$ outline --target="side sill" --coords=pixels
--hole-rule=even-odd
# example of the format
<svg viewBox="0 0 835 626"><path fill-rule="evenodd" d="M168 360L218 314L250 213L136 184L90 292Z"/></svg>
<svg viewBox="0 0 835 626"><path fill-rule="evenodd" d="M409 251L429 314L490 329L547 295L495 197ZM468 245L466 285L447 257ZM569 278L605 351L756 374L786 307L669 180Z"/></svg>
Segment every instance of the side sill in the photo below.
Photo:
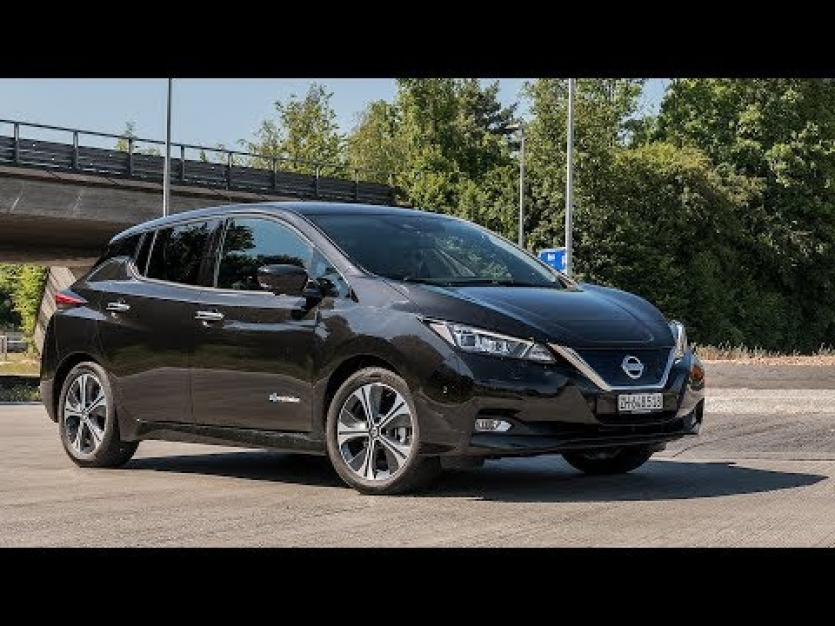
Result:
<svg viewBox="0 0 835 626"><path fill-rule="evenodd" d="M149 439L219 445L265 448L319 455L326 454L326 447L324 439L311 433L274 431L172 422L152 423L139 421L138 440Z"/></svg>

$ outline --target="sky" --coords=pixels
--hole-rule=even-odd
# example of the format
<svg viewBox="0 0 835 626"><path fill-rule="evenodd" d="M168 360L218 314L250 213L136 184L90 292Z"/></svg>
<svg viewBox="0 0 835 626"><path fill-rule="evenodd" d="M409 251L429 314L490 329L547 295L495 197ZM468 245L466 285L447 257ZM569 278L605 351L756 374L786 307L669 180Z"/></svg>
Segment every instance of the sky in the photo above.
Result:
<svg viewBox="0 0 835 626"><path fill-rule="evenodd" d="M322 84L333 93L332 102L341 131L349 132L367 101L379 99L392 101L396 92L395 79L318 78L314 79L175 79L173 85L172 108L172 141L197 145L237 147L239 139L252 140L262 120L274 117L274 101L284 100L292 94L303 95L312 81ZM44 124L117 134L123 131L128 121L135 122L135 133L142 138L163 140L165 135L167 81L163 79L0 79L0 119ZM527 111L520 92L526 79L500 79L500 97L505 104L520 102L518 110L522 115ZM651 79L646 84L643 106L647 112L657 112L667 79ZM31 137L64 141L59 135L42 134ZM0 124L0 134L10 134L8 127Z"/></svg>

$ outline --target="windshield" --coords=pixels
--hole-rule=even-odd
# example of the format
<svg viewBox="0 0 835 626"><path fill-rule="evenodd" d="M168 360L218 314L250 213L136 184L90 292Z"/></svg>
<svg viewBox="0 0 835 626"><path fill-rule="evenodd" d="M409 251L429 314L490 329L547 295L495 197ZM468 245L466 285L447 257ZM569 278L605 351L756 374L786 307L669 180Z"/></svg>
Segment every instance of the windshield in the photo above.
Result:
<svg viewBox="0 0 835 626"><path fill-rule="evenodd" d="M417 215L384 215L328 214L306 216L315 224L358 264L370 272L391 279L445 285L506 285L562 288L562 284L549 269L490 232L467 222L433 214Z"/></svg>

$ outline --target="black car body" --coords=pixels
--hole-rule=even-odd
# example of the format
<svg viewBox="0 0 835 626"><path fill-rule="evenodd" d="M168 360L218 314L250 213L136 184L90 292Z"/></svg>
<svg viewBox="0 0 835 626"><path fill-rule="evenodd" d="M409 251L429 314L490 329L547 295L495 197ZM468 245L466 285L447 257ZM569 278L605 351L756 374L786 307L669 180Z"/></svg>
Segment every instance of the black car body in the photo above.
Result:
<svg viewBox="0 0 835 626"><path fill-rule="evenodd" d="M139 225L115 236L97 265L57 298L60 310L50 319L43 351L41 392L48 414L60 424L65 449L77 464L99 466L125 463L142 439L185 440L329 454L343 480L364 492L384 493L408 490L436 475L444 462L561 452L572 465L588 472L621 472L636 468L672 439L697 433L702 420L704 371L687 345L685 330L640 297L610 288L575 283L504 240L468 222L436 214L390 207L313 203L272 203L229 206L182 213Z"/></svg>

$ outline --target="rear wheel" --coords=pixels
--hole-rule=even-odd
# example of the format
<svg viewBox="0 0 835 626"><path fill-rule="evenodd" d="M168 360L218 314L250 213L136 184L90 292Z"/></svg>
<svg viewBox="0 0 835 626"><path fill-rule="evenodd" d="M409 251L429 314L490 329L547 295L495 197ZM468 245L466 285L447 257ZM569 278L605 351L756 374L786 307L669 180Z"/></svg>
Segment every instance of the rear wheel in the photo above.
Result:
<svg viewBox="0 0 835 626"><path fill-rule="evenodd" d="M617 474L625 473L634 470L646 463L653 454L653 450L644 446L630 446L632 447L610 448L567 452L563 453L564 459L573 467L585 473L594 475Z"/></svg>
<svg viewBox="0 0 835 626"><path fill-rule="evenodd" d="M413 490L424 486L440 473L440 463L438 457L421 457L418 452L421 440L419 423L410 391L404 380L392 372L381 368L368 368L359 371L346 380L336 393L329 408L326 424L328 454L334 467L344 482L362 493L373 494L394 494Z"/></svg>
<svg viewBox="0 0 835 626"><path fill-rule="evenodd" d="M106 372L97 363L85 362L74 367L64 381L58 405L59 429L63 446L69 457L78 465L84 467L118 467L130 460L137 448L139 442L125 442L120 440L118 424L111 388Z"/></svg>

